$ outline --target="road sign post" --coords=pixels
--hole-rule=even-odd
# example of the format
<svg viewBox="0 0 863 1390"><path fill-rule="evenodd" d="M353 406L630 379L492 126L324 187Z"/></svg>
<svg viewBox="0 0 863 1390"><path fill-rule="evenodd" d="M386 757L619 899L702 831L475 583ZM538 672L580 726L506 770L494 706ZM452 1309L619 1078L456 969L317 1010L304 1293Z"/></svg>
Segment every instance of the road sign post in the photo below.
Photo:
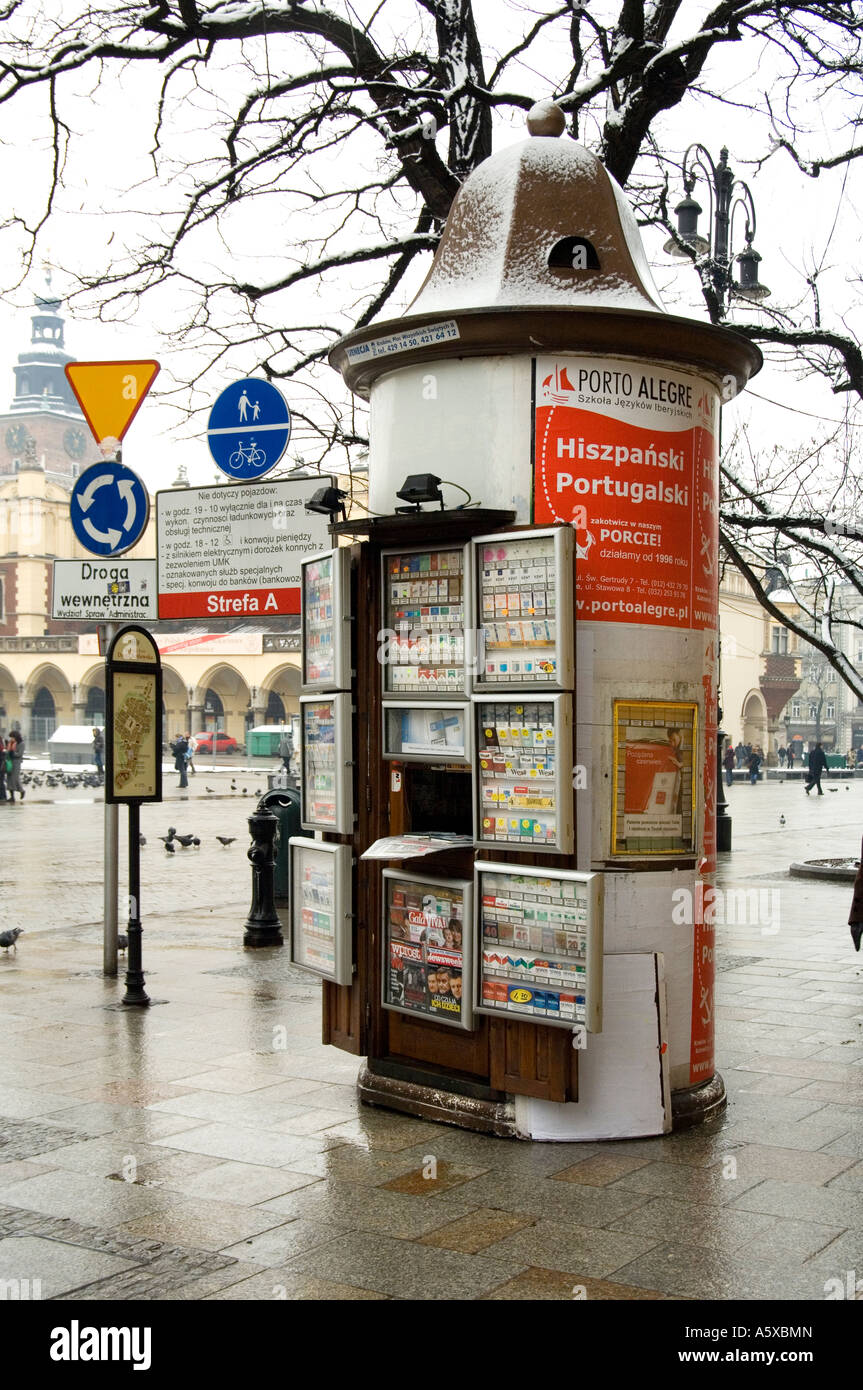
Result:
<svg viewBox="0 0 863 1390"><path fill-rule="evenodd" d="M106 657L106 723L105 802L129 805L129 903L126 989L122 1005L147 1007L151 1001L145 989L142 959L142 927L140 913L140 874L139 809L142 802L161 801L161 747L162 673L160 655L152 636L143 628L129 624L115 633Z"/></svg>
<svg viewBox="0 0 863 1390"><path fill-rule="evenodd" d="M290 411L281 393L269 382L251 378L235 382L221 393L212 407L207 428L207 440L210 451L219 469L234 480L245 481L257 479L274 467L287 447L291 431Z"/></svg>

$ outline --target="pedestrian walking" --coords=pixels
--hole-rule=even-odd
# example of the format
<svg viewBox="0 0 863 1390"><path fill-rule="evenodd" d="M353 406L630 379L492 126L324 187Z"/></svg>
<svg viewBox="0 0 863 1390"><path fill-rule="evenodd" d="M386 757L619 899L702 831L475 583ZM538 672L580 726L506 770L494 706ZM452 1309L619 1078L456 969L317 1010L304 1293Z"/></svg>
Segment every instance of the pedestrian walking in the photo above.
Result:
<svg viewBox="0 0 863 1390"><path fill-rule="evenodd" d="M861 858L858 864L853 889L852 905L848 921L855 950L859 951L861 946L861 938L863 938L863 845L861 851Z"/></svg>
<svg viewBox="0 0 863 1390"><path fill-rule="evenodd" d="M733 772L735 767L736 759L735 751L730 742L725 753L723 761L724 765L727 785L732 787L733 781Z"/></svg>
<svg viewBox="0 0 863 1390"><path fill-rule="evenodd" d="M0 801L7 801L6 776L6 739L4 734L0 731Z"/></svg>
<svg viewBox="0 0 863 1390"><path fill-rule="evenodd" d="M789 744L787 750L787 760L789 769L793 768L794 765L795 749L793 744Z"/></svg>
<svg viewBox="0 0 863 1390"><path fill-rule="evenodd" d="M170 750L174 756L174 765L179 774L179 788L187 788L188 784L186 755L188 751L188 746L185 736L179 735L170 745Z"/></svg>
<svg viewBox="0 0 863 1390"><path fill-rule="evenodd" d="M286 728L280 737L279 748L279 755L282 759L283 764L283 768L286 774L290 774L290 765L293 748L293 740L290 732Z"/></svg>
<svg viewBox="0 0 863 1390"><path fill-rule="evenodd" d="M753 785L757 782L759 775L759 771L762 759L759 748L757 747L752 749L750 754L748 763L750 784Z"/></svg>
<svg viewBox="0 0 863 1390"><path fill-rule="evenodd" d="M22 801L26 793L20 781L21 765L24 754L24 740L22 735L14 731L10 735L7 745L5 757L6 782L10 800L14 802L14 794L17 790Z"/></svg>
<svg viewBox="0 0 863 1390"><path fill-rule="evenodd" d="M193 761L194 755L197 750L197 741L187 732L184 736L188 746L188 750L186 756L186 760L188 771L193 775L197 774Z"/></svg>
<svg viewBox="0 0 863 1390"><path fill-rule="evenodd" d="M780 746L777 751L777 754L781 768L785 766L786 756L786 749L784 746Z"/></svg>
<svg viewBox="0 0 863 1390"><path fill-rule="evenodd" d="M827 760L820 742L810 752L808 762L809 776L804 788L808 796L813 786L817 786L819 795L823 795L821 784L821 774L827 767Z"/></svg>
<svg viewBox="0 0 863 1390"><path fill-rule="evenodd" d="M104 737L101 729L97 727L93 729L93 755L97 773L100 783L103 779L104 771Z"/></svg>
<svg viewBox="0 0 863 1390"><path fill-rule="evenodd" d="M736 764L738 769L743 768L745 760L745 751L743 743L739 741L735 749Z"/></svg>

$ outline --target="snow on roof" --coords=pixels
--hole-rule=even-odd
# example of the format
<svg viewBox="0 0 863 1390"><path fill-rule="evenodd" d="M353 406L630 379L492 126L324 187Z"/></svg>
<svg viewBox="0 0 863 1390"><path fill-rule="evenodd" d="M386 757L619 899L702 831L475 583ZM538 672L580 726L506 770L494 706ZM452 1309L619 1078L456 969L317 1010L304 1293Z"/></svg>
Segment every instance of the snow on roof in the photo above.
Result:
<svg viewBox="0 0 863 1390"><path fill-rule="evenodd" d="M664 310L648 267L635 218L621 189L593 153L570 139L539 136L509 146L484 161L466 180L455 200L429 274L407 313L408 318L443 311L503 307L606 307L638 309L653 313ZM599 268L549 267L548 256L555 244L568 237L584 238L595 249Z"/></svg>

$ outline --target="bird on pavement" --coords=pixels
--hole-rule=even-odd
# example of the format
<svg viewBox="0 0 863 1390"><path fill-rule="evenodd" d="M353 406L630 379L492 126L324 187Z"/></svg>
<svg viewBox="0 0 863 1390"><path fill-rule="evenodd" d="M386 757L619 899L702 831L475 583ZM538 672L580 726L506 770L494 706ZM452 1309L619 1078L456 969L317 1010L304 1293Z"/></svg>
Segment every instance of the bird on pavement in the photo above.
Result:
<svg viewBox="0 0 863 1390"><path fill-rule="evenodd" d="M212 788L208 786L205 786L205 791L208 793L214 793L215 789Z"/></svg>
<svg viewBox="0 0 863 1390"><path fill-rule="evenodd" d="M17 952L17 939L24 929L16 928L9 931L0 933L0 947L8 951L9 947L13 947Z"/></svg>
<svg viewBox="0 0 863 1390"><path fill-rule="evenodd" d="M232 790L237 790L237 786L236 781L232 780L230 784L231 791Z"/></svg>
<svg viewBox="0 0 863 1390"><path fill-rule="evenodd" d="M126 951L128 946L128 938L124 933L117 936L117 947L118 951Z"/></svg>
<svg viewBox="0 0 863 1390"><path fill-rule="evenodd" d="M236 837L230 837L218 835L216 837L223 847L227 847L235 841Z"/></svg>
<svg viewBox="0 0 863 1390"><path fill-rule="evenodd" d="M172 854L176 853L174 844L172 841L165 839L165 847L166 851Z"/></svg>
<svg viewBox="0 0 863 1390"><path fill-rule="evenodd" d="M779 824L784 826L786 824L786 820L784 816L785 815L780 815L779 822Z"/></svg>
<svg viewBox="0 0 863 1390"><path fill-rule="evenodd" d="M827 791L833 793L838 791L838 787L828 787Z"/></svg>
<svg viewBox="0 0 863 1390"><path fill-rule="evenodd" d="M191 834L184 834L182 835L178 834L174 837L181 845L185 849L192 845L196 837Z"/></svg>
<svg viewBox="0 0 863 1390"><path fill-rule="evenodd" d="M143 847L147 844L146 837L141 833L139 833L139 846Z"/></svg>

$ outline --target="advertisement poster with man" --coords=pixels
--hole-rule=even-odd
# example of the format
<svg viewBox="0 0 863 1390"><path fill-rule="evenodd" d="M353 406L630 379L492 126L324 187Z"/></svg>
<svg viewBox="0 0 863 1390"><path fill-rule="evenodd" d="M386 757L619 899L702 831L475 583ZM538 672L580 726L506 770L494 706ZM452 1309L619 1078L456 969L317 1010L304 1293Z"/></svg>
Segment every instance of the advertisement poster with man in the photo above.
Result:
<svg viewBox="0 0 863 1390"><path fill-rule="evenodd" d="M614 702L614 801L612 818L613 854L678 853L692 852L695 844L695 813L694 778L697 706L693 703L673 702Z"/></svg>

